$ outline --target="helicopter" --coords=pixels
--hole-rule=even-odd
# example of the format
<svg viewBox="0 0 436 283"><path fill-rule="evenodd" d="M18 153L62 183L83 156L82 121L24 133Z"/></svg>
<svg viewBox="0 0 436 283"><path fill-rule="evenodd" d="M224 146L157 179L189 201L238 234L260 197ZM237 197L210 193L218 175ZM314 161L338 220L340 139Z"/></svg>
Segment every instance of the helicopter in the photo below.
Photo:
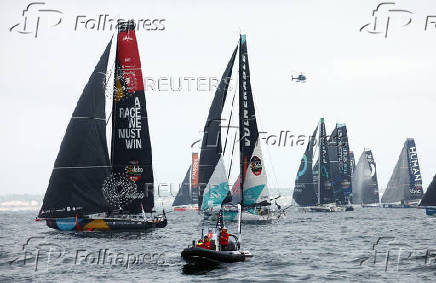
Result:
<svg viewBox="0 0 436 283"><path fill-rule="evenodd" d="M290 77L292 77L292 81L296 80L294 81L304 83L306 82L306 76L302 74L304 73L299 73L301 74L296 77L292 76Z"/></svg>

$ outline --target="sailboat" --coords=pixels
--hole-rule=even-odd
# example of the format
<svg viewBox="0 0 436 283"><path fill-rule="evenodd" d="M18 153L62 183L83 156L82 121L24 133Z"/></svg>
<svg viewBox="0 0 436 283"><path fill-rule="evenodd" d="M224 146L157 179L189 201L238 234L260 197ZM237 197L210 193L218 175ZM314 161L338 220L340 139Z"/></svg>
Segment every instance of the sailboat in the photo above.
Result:
<svg viewBox="0 0 436 283"><path fill-rule="evenodd" d="M45 220L48 227L66 231L143 231L150 228L161 228L167 225L165 214L159 215L153 214L154 201L152 155L140 59L135 34L135 25L133 21L119 22L116 44L114 87L111 118L112 134L110 156L106 136L106 125L110 122L106 120L105 105L106 76L112 39L107 46L79 99L67 128L50 178L48 187L37 220Z"/></svg>
<svg viewBox="0 0 436 283"><path fill-rule="evenodd" d="M349 149L347 133L345 124L337 124L330 138L327 140L324 118L321 118L311 137L304 154L296 177L293 195L293 200L300 206L299 210L310 212L324 212L347 211L353 210L350 203L351 197L351 173L349 157ZM316 143L316 135L318 142L316 150L314 150ZM312 168L313 159L317 160Z"/></svg>
<svg viewBox="0 0 436 283"><path fill-rule="evenodd" d="M375 207L379 206L379 196L377 176L376 165L371 149L364 149L364 150L360 157L357 165L353 173L352 178L353 193L352 204L361 204L362 207Z"/></svg>
<svg viewBox="0 0 436 283"><path fill-rule="evenodd" d="M172 205L174 207L174 211L178 211L199 210L198 203L198 183L199 161L199 157L197 152L192 152L192 162L187 171L180 188L178 192Z"/></svg>
<svg viewBox="0 0 436 283"><path fill-rule="evenodd" d="M422 199L419 205L421 207L425 207L427 215L436 217L436 176L435 174L432 181Z"/></svg>
<svg viewBox="0 0 436 283"><path fill-rule="evenodd" d="M267 183L267 177L260 142L251 87L247 48L246 36L241 34L238 46L234 50L231 58L227 65L215 94L204 130L200 158L200 165L199 176L200 184L199 207L205 217L216 217L221 206L225 205L224 216L226 220L236 221L237 211L235 204L238 200L242 200L242 221L270 221L274 215L271 205ZM232 100L227 100L232 109L227 127L221 125L223 109L226 99L233 68L237 53L239 46L239 99L236 99L236 89ZM238 156L236 155L238 142L239 144L239 160L240 166L237 175L239 179L235 184L239 189L231 190L228 183L232 170L233 163ZM238 103L238 115L239 143L237 139L238 130L231 137L229 130L233 115L233 110L235 99ZM224 160L226 153L230 156L230 163L227 171ZM222 148L221 133L223 127L226 133L225 137L224 148ZM233 145L230 144L233 137Z"/></svg>
<svg viewBox="0 0 436 283"><path fill-rule="evenodd" d="M337 123L331 135L328 140L328 147L330 166L330 177L332 184L334 197L337 205L344 206L347 211L353 210L351 203L352 190L349 143L348 141L347 128L345 124Z"/></svg>
<svg viewBox="0 0 436 283"><path fill-rule="evenodd" d="M416 207L423 195L422 180L418 159L417 151L414 139L409 137L405 142L397 163L393 171L393 173L389 181L381 200L383 207L388 208L401 208Z"/></svg>

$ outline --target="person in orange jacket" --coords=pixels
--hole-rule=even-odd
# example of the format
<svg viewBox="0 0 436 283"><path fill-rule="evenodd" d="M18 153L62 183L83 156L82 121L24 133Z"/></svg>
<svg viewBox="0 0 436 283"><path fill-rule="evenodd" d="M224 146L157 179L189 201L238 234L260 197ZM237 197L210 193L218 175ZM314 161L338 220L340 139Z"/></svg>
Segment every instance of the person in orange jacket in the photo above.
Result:
<svg viewBox="0 0 436 283"><path fill-rule="evenodd" d="M219 237L219 242L222 250L226 250L227 246L228 246L229 236L228 232L226 227L224 227L221 231Z"/></svg>

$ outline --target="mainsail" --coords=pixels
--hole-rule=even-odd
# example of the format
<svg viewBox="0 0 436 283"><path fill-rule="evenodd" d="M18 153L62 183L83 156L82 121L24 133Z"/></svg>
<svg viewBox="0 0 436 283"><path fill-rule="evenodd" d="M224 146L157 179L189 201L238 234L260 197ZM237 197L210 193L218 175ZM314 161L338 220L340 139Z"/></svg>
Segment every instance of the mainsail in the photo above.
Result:
<svg viewBox="0 0 436 283"><path fill-rule="evenodd" d="M377 177L376 164L374 160L373 155L370 149L365 149L360 157L357 165L353 173L352 178L352 185L353 189L352 202L356 204L370 204L379 203L379 197Z"/></svg>
<svg viewBox="0 0 436 283"><path fill-rule="evenodd" d="M107 211L107 206L101 190L104 180L110 175L111 169L106 138L105 93L105 77L111 45L110 41L88 81L73 113L61 145L49 182L41 210L38 217L44 218L69 217Z"/></svg>
<svg viewBox="0 0 436 283"><path fill-rule="evenodd" d="M227 176L222 159L221 126L221 116L229 85L232 74L232 70L237 52L237 47L236 47L229 62L228 63L217 89L209 111L208 117L204 129L200 156L199 173L199 192L198 201L199 207L203 210L209 207L208 201L215 196L222 200L227 196L228 188ZM219 195L224 191L226 192L224 196ZM208 200L202 200L206 196Z"/></svg>
<svg viewBox="0 0 436 283"><path fill-rule="evenodd" d="M347 129L345 124L337 124L331 135L328 141L328 145L330 166L330 171L331 179L333 190L335 200L342 204L348 203L349 198L350 199L352 190L351 181L351 172L349 158L349 147L348 142Z"/></svg>
<svg viewBox="0 0 436 283"><path fill-rule="evenodd" d="M141 212L143 207L145 212L151 212L154 206L152 154L145 98L141 66L135 33L135 25L133 21L120 23L117 41L117 48L115 62L116 69L112 115L112 150L111 155L113 171L114 176L125 176L136 185L136 192L123 196L130 199L128 204L123 207L123 210L130 213L137 213Z"/></svg>
<svg viewBox="0 0 436 283"><path fill-rule="evenodd" d="M312 162L313 164L313 148L315 144L318 127L316 127L309 141L304 154L301 160L300 166L296 177L294 190L293 193L293 198L298 205L303 206L315 206L317 203L316 184L313 179Z"/></svg>
<svg viewBox="0 0 436 283"><path fill-rule="evenodd" d="M405 142L398 161L381 200L382 203L406 202L421 199L423 194L422 183L415 142L414 139L409 138Z"/></svg>
<svg viewBox="0 0 436 283"><path fill-rule="evenodd" d="M420 203L420 206L436 206L436 174L433 178L433 179L422 199Z"/></svg>
<svg viewBox="0 0 436 283"><path fill-rule="evenodd" d="M240 35L239 70L239 126L240 132L240 169L241 181L240 185L243 198L242 202L243 206L265 205L269 204L269 194L267 186L267 177L259 139L259 134L256 120L255 109L250 80L250 74L247 49L246 35Z"/></svg>
<svg viewBox="0 0 436 283"><path fill-rule="evenodd" d="M318 175L318 204L327 204L335 202L335 197L332 186L331 180L330 169L330 165L327 141L325 125L322 117L319 124L319 158L318 162L319 166Z"/></svg>

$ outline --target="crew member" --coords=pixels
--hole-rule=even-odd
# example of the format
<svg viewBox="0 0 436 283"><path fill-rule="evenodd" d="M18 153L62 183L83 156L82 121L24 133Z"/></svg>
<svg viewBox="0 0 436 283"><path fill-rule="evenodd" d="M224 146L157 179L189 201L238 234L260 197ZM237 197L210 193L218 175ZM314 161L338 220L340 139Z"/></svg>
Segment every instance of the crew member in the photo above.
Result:
<svg viewBox="0 0 436 283"><path fill-rule="evenodd" d="M226 250L227 246L228 246L229 236L228 232L226 227L224 227L221 231L219 237L219 242L222 250Z"/></svg>
<svg viewBox="0 0 436 283"><path fill-rule="evenodd" d="M211 243L209 238L207 237L209 236L204 236L204 242L203 240L204 244L204 248L207 249L209 249L210 251L211 247Z"/></svg>
<svg viewBox="0 0 436 283"><path fill-rule="evenodd" d="M210 228L207 236L209 239L210 240L212 240L214 235L213 234L212 228L211 230Z"/></svg>
<svg viewBox="0 0 436 283"><path fill-rule="evenodd" d="M204 248L204 243L202 239L201 239L197 242L196 247L203 248Z"/></svg>

